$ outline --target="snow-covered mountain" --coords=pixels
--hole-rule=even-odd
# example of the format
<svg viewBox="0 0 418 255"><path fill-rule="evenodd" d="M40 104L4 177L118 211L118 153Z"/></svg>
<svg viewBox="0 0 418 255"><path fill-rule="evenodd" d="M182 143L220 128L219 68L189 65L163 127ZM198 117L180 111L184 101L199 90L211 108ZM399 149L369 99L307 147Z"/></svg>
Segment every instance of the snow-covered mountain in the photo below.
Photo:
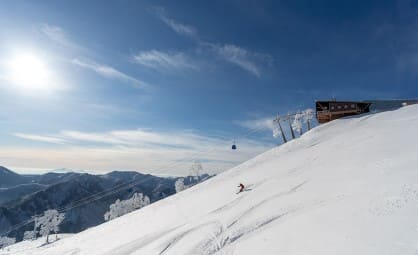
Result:
<svg viewBox="0 0 418 255"><path fill-rule="evenodd" d="M49 173L38 175L21 175L16 173L11 170L4 167L0 166L0 206L8 202L18 199L35 192L45 189L54 184L68 181L80 175L79 173L68 172L66 173Z"/></svg>
<svg viewBox="0 0 418 255"><path fill-rule="evenodd" d="M31 183L21 184L7 188L0 188L0 235L5 232L11 230L13 226L29 219L36 214L40 214L49 209L62 208L70 207L86 198L99 193L106 196L100 199L96 199L94 203L90 203L78 206L66 212L66 218L60 226L61 231L68 233L76 233L88 228L104 222L104 213L109 210L109 206L118 199L125 199L129 198L136 192L142 193L148 197L152 203L175 193L175 183L178 178L164 178L136 172L127 172L115 171L104 175L95 175L70 172L64 173L49 173L41 175L23 176L21 177L30 178ZM17 241L22 240L24 231L33 230L33 223L21 226L7 235L15 237ZM206 174L196 178L189 176L184 179L185 184L195 184L209 177ZM8 170L8 175L20 176L9 170ZM116 192L104 192L111 189Z"/></svg>
<svg viewBox="0 0 418 255"><path fill-rule="evenodd" d="M2 166L0 166L0 188L5 188L10 187L16 185L22 184L30 182L30 180Z"/></svg>
<svg viewBox="0 0 418 255"><path fill-rule="evenodd" d="M417 255L418 249L418 105L401 108L395 111L372 114L356 118L341 119L320 126L308 132L298 139L264 153L203 183L129 214L49 245L27 250L23 253L14 253L11 246L9 254L40 254L45 255L68 254L144 255L163 254L177 255L214 254L244 255L263 254L319 254L323 255L350 254L384 255L388 254ZM238 183L245 183L247 191L236 194Z"/></svg>

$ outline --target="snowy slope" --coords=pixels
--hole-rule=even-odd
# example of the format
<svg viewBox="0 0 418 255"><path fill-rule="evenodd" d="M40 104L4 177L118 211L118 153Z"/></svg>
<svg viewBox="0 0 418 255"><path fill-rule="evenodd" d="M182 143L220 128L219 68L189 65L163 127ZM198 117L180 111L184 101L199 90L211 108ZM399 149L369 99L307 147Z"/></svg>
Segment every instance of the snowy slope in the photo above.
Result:
<svg viewBox="0 0 418 255"><path fill-rule="evenodd" d="M33 241L31 240L22 241L3 249L0 249L0 255L6 254L10 254L23 255L32 250L42 246L45 245L46 238L37 238L39 239ZM57 239L55 238L62 239L67 238L73 235L74 234L57 234L57 236L56 237L54 233L53 235L50 236L50 241L54 243ZM51 246L55 244L50 244Z"/></svg>
<svg viewBox="0 0 418 255"><path fill-rule="evenodd" d="M58 255L97 254L113 255L118 254L168 254L172 255L203 254L316 254L327 255L357 254L378 255L391 254L418 255L418 105L401 108L395 111L336 121L315 128L298 139L260 155L199 185L125 216L41 248L29 250L26 254ZM235 194L239 182L249 185L249 190L240 194Z"/></svg>

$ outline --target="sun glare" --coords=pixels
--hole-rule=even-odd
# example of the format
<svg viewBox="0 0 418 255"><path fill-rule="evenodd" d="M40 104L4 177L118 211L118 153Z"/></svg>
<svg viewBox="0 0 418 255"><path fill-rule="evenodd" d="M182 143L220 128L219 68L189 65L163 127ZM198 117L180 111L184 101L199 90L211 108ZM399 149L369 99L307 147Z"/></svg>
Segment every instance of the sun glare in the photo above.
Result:
<svg viewBox="0 0 418 255"><path fill-rule="evenodd" d="M48 69L42 60L38 57L34 55L30 54L23 54L15 57L11 60L10 65L10 76L11 80L19 86L28 89L48 89L49 78L49 74Z"/></svg>

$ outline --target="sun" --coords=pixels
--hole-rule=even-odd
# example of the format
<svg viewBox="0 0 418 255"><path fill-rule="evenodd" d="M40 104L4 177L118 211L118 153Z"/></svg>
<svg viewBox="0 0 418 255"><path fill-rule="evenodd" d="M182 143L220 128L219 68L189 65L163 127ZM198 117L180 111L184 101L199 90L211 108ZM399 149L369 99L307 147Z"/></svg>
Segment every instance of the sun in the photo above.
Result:
<svg viewBox="0 0 418 255"><path fill-rule="evenodd" d="M18 55L12 58L9 64L10 71L10 80L17 85L23 88L41 90L48 89L49 85L49 73L48 69L46 65L41 58L33 54L28 54L24 54Z"/></svg>

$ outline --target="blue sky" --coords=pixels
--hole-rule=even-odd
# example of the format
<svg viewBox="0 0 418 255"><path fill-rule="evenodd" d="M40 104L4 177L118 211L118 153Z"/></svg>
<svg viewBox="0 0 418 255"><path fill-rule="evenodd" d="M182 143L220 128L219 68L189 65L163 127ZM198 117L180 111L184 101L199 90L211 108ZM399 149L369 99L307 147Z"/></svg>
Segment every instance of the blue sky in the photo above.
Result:
<svg viewBox="0 0 418 255"><path fill-rule="evenodd" d="M314 100L333 98L351 100L399 98L417 98L418 38L418 3L411 1L105 1L1 1L0 6L0 151L0 164L22 172L31 172L65 167L99 173L115 170L133 170L170 175L187 174L194 160L200 160L205 170L212 173L220 172L276 145L281 141L272 137L271 120L277 112L286 113L313 107ZM230 151L232 139L237 139L239 151ZM256 128L257 132L241 137Z"/></svg>

